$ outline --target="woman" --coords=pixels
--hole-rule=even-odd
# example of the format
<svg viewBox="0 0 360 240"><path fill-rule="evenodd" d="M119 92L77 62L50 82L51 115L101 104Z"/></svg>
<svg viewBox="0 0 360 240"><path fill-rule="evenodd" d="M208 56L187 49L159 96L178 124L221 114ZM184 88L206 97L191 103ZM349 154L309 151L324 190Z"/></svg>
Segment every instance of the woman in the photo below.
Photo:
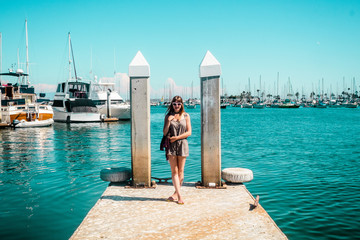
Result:
<svg viewBox="0 0 360 240"><path fill-rule="evenodd" d="M172 100L167 110L167 115L165 116L163 132L164 136L169 134L170 146L166 151L169 161L171 168L172 176L172 180L175 190L172 196L171 196L166 200L170 201L174 201L180 204L185 204L181 195L180 188L183 182L184 178L184 169L186 158L189 154L189 151L187 139L191 134L192 130L191 128L190 117L184 110L183 99L179 96L175 96Z"/></svg>

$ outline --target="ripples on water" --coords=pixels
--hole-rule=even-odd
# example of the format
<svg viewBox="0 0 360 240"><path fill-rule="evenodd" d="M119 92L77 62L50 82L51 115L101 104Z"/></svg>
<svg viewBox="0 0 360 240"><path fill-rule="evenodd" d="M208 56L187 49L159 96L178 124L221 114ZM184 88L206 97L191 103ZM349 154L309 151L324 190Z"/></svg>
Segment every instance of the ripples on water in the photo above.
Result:
<svg viewBox="0 0 360 240"><path fill-rule="evenodd" d="M360 178L358 174L360 157L360 130L359 123L360 109L249 109L229 108L222 111L222 168L233 167L245 167L254 171L254 180L246 185L253 195L260 195L260 202L282 230L291 239L349 239L356 238L360 227L360 213L358 203L360 199ZM100 180L99 171L105 167L118 166L130 167L130 122L83 124L56 124L50 128L24 129L0 129L1 146L0 165L0 239L68 239L105 189L108 184ZM152 175L158 177L170 177L169 166L164 157L164 152L159 151L165 108L152 108L151 121ZM189 138L190 154L185 167L185 181L197 181L201 179L200 130L200 109L189 109L194 134Z"/></svg>

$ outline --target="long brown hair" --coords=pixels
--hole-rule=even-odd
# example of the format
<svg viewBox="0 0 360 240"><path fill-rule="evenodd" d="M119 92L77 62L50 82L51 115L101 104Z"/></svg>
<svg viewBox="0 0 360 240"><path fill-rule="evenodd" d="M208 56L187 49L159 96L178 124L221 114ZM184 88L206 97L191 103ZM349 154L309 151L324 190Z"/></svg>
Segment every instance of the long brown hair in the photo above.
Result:
<svg viewBox="0 0 360 240"><path fill-rule="evenodd" d="M184 112L184 106L182 98L179 96L174 96L166 112L166 115L173 114L175 113L175 111L172 104L174 102L179 102L181 103L181 107L179 111L180 117Z"/></svg>

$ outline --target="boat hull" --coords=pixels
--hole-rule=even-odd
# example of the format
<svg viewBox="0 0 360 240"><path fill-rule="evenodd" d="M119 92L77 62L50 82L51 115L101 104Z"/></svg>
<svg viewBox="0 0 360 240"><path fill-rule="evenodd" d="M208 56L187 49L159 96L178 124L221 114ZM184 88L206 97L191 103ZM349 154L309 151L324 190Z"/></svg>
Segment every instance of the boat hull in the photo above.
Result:
<svg viewBox="0 0 360 240"><path fill-rule="evenodd" d="M196 105L194 104L189 104L185 106L189 109L195 109L196 107Z"/></svg>
<svg viewBox="0 0 360 240"><path fill-rule="evenodd" d="M251 104L242 104L241 107L244 108L253 108L253 105Z"/></svg>
<svg viewBox="0 0 360 240"><path fill-rule="evenodd" d="M66 112L60 109L54 107L54 121L57 122L75 123L94 122L101 122L101 117L100 113L94 112Z"/></svg>
<svg viewBox="0 0 360 240"><path fill-rule="evenodd" d="M344 107L347 108L357 108L357 104L344 104Z"/></svg>
<svg viewBox="0 0 360 240"><path fill-rule="evenodd" d="M342 108L343 106L339 104L332 104L334 105L330 105L327 107L332 108Z"/></svg>
<svg viewBox="0 0 360 240"><path fill-rule="evenodd" d="M10 106L2 107L1 117L3 122L7 123L8 124L13 124L14 121L23 122L43 121L51 119L52 121L53 117L53 110L51 106L49 105L30 104L26 105L14 105Z"/></svg>
<svg viewBox="0 0 360 240"><path fill-rule="evenodd" d="M131 118L130 105L128 104L112 104L111 107L111 117L116 118L117 118L120 120L130 120ZM99 106L99 105L97 106L101 115L103 115L107 116L107 109L106 105L103 105Z"/></svg>
<svg viewBox="0 0 360 240"><path fill-rule="evenodd" d="M254 103L253 108L258 109L264 109L265 107L265 105L263 104L255 104Z"/></svg>
<svg viewBox="0 0 360 240"><path fill-rule="evenodd" d="M14 124L14 127L17 128L24 128L41 127L47 127L51 126L54 122L54 120L52 119L46 119L48 120L43 120L27 121L23 120L18 123L19 124Z"/></svg>
<svg viewBox="0 0 360 240"><path fill-rule="evenodd" d="M279 108L299 108L300 106L301 105L297 105L293 104L295 105L279 105L278 109Z"/></svg>

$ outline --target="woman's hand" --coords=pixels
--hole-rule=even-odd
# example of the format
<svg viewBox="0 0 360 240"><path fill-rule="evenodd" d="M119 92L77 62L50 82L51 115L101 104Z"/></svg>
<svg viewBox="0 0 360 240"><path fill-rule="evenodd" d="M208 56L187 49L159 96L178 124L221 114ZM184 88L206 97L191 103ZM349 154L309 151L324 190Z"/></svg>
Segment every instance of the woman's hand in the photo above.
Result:
<svg viewBox="0 0 360 240"><path fill-rule="evenodd" d="M169 139L171 143L172 143L178 140L178 137L176 136L172 136L174 137L170 137Z"/></svg>
<svg viewBox="0 0 360 240"><path fill-rule="evenodd" d="M169 123L170 122L175 118L174 115L170 115L168 118Z"/></svg>

